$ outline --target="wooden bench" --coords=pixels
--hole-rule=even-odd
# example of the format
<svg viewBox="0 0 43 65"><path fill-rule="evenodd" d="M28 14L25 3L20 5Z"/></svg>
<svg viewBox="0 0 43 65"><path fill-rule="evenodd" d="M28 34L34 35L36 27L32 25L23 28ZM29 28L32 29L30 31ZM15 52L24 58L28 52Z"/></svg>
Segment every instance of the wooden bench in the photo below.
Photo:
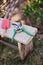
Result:
<svg viewBox="0 0 43 65"><path fill-rule="evenodd" d="M33 34L34 34L34 36L32 37L23 32L18 33L20 32L18 32L14 37L14 38L17 42L18 44L18 48L20 56L22 60L26 57L30 50L31 51L33 48L33 41L32 40L36 33L37 33L37 28L31 27L32 26L23 25L27 31ZM11 24L16 22L11 22L10 28L8 29L5 35L5 37L10 38L11 39L13 35L14 26ZM3 33L5 31L1 28L2 22L2 20L4 19L0 18L0 37ZM14 47L14 46L13 45L13 47Z"/></svg>

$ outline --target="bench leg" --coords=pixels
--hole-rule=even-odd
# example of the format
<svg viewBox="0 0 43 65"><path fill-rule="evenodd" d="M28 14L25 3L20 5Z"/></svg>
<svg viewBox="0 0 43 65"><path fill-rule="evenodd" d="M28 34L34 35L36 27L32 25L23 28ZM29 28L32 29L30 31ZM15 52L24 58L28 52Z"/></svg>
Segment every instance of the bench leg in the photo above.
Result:
<svg viewBox="0 0 43 65"><path fill-rule="evenodd" d="M32 41L26 45L23 44L19 42L18 43L19 55L20 53L21 60L24 60L28 53L33 50L33 42Z"/></svg>
<svg viewBox="0 0 43 65"><path fill-rule="evenodd" d="M24 56L25 52L24 49L25 51L25 45L24 45L19 42L18 43L18 47L21 60L23 60L25 55Z"/></svg>

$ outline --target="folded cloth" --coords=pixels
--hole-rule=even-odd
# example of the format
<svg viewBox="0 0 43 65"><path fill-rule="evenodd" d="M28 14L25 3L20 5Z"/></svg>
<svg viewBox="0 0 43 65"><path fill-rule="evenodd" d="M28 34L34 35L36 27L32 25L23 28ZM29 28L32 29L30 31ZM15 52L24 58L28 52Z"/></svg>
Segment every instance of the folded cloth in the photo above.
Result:
<svg viewBox="0 0 43 65"><path fill-rule="evenodd" d="M5 19L3 20L2 21L2 29L7 30L10 26L10 20L9 19Z"/></svg>

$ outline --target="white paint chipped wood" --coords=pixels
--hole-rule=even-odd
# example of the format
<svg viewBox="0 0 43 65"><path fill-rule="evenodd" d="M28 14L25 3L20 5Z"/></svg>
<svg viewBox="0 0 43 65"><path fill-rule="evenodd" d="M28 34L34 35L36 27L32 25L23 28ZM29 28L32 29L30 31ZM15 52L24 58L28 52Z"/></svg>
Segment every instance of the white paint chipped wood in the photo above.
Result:
<svg viewBox="0 0 43 65"><path fill-rule="evenodd" d="M29 44L27 43L31 41L33 37L30 36L23 32L19 32L21 33L17 33L14 38L15 40L24 44ZM5 37L12 38L13 34L14 26L11 24L16 22L11 22L10 28L8 29L5 35ZM28 32L30 32L30 33L35 35L37 32L37 28L31 27L32 26L23 25ZM0 35L2 35L4 31L1 27L2 23L2 19L0 19Z"/></svg>

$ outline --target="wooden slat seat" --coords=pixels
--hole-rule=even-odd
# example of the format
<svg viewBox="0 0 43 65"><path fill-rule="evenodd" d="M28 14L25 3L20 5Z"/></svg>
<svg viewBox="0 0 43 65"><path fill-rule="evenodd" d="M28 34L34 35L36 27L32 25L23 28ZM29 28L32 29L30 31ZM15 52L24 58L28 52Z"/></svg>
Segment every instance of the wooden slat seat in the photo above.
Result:
<svg viewBox="0 0 43 65"><path fill-rule="evenodd" d="M17 33L14 38L15 40L21 42L22 44L26 44L31 41L33 37L30 36L23 32L19 32L21 33ZM5 37L12 38L13 34L14 26L11 24L16 22L11 22L10 28L8 29L5 35ZM31 27L32 26L23 25L27 31L34 35L37 33L37 28ZM2 35L4 31L5 30L1 28L2 22L2 18L0 21L0 35Z"/></svg>

